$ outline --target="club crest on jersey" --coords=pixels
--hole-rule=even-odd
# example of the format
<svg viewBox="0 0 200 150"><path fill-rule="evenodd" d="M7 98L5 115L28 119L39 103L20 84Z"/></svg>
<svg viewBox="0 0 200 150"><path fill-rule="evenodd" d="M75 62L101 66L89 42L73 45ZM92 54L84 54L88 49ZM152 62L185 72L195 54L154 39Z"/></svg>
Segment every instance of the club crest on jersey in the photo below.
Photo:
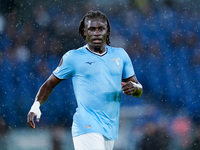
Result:
<svg viewBox="0 0 200 150"><path fill-rule="evenodd" d="M63 62L63 57L60 61L59 65L57 66L61 66Z"/></svg>
<svg viewBox="0 0 200 150"><path fill-rule="evenodd" d="M114 59L116 58L110 60L114 60L118 66L119 64L120 66L119 62L120 58L118 58Z"/></svg>
<svg viewBox="0 0 200 150"><path fill-rule="evenodd" d="M63 61L63 57L60 61L59 65L58 66L55 71L56 71L57 74L60 70L60 68L58 68L62 65Z"/></svg>

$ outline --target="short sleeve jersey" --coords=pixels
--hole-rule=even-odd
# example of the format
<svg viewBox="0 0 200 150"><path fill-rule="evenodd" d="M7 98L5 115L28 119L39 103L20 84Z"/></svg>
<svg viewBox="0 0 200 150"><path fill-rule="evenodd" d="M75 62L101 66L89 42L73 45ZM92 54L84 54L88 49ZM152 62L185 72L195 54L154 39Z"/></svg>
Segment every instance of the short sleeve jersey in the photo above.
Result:
<svg viewBox="0 0 200 150"><path fill-rule="evenodd" d="M121 81L134 75L134 70L130 59L125 50L121 48L117 48L106 46L107 52L103 55L99 55L92 52L87 49L86 46L84 46L76 50L71 50L66 53L62 58L61 62L57 68L52 72L56 77L60 79L65 79L71 76L76 99L78 106L75 113L73 117L72 132L73 137L88 133L99 133L111 140L114 140L118 138L119 114L120 105L121 97Z"/></svg>

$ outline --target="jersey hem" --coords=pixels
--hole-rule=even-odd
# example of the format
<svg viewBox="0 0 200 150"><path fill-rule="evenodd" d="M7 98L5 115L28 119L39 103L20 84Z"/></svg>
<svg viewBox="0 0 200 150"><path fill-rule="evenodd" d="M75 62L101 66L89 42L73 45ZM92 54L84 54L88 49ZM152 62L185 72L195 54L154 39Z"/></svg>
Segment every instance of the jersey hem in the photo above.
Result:
<svg viewBox="0 0 200 150"><path fill-rule="evenodd" d="M117 140L118 138L118 136L113 138L111 136L110 138L104 134L103 134L99 132L91 131L92 132L87 132L76 134L72 133L72 137L77 137L85 134L94 133L100 134L106 138L110 140Z"/></svg>

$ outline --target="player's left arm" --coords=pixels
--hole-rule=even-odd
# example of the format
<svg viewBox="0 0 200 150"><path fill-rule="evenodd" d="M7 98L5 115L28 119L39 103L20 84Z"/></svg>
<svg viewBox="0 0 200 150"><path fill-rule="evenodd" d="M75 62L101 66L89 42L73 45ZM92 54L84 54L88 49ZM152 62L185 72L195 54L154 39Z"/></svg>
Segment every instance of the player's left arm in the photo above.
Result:
<svg viewBox="0 0 200 150"><path fill-rule="evenodd" d="M127 95L132 95L136 97L140 97L141 96L143 92L143 88L142 86L138 81L135 75L133 76L132 76L126 79L123 79L121 83L122 87L121 85L123 93Z"/></svg>

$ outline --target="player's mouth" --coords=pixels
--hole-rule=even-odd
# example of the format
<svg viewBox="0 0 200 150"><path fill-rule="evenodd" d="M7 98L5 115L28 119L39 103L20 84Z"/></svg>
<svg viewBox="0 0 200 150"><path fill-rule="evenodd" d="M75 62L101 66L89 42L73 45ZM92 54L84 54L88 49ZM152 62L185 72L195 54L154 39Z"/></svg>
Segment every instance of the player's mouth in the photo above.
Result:
<svg viewBox="0 0 200 150"><path fill-rule="evenodd" d="M94 39L92 40L94 44L98 44L102 43L102 39Z"/></svg>

